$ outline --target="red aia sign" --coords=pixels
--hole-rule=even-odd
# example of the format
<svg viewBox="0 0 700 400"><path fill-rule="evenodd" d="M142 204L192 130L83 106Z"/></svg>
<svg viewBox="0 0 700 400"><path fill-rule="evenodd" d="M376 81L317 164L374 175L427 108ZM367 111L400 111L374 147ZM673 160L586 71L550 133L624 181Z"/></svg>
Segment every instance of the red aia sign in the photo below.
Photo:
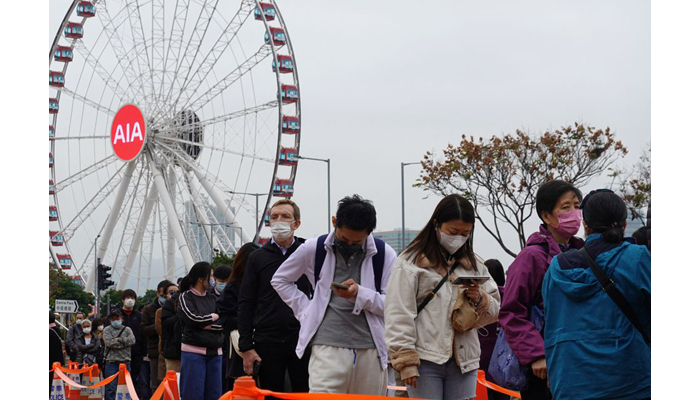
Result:
<svg viewBox="0 0 700 400"><path fill-rule="evenodd" d="M145 120L143 115L138 107L132 104L126 104L119 109L114 118L111 129L111 142L115 155L124 161L130 161L134 159L139 155L143 148L146 140L146 131Z"/></svg>

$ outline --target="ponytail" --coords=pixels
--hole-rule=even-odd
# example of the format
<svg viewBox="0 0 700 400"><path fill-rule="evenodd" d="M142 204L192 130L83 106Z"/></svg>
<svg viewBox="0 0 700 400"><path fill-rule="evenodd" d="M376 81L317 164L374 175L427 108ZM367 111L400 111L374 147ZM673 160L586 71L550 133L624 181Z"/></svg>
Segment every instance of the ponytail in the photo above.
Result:
<svg viewBox="0 0 700 400"><path fill-rule="evenodd" d="M623 200L618 195L611 191L606 189L593 191L586 196L581 205L583 212L583 218L591 232L596 233L601 233L604 241L610 243L616 244L622 242L624 238L624 232L625 222L627 218L627 208Z"/></svg>
<svg viewBox="0 0 700 400"><path fill-rule="evenodd" d="M179 286L179 290L182 294L187 291L196 284L197 280L200 278L208 279L209 276L212 270L212 266L207 262L201 261L194 264L188 273L181 281Z"/></svg>

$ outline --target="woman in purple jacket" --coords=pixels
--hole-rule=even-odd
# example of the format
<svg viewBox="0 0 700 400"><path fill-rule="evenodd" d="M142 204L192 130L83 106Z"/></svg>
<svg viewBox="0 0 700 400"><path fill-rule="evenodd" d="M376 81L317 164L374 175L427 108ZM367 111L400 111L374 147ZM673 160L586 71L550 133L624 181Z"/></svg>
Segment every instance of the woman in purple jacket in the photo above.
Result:
<svg viewBox="0 0 700 400"><path fill-rule="evenodd" d="M541 292L543 279L553 257L572 248L582 248L584 243L582 239L574 237L580 228L582 217L580 207L582 196L580 191L570 183L558 179L546 183L539 188L536 195L536 211L543 223L538 230L528 238L527 243L510 266L508 270L508 278L504 291L499 317L499 321L509 344L521 365L529 366L527 372L528 388L521 392L522 400L550 400L552 397L547 385L547 371L545 359L543 332L538 331L530 319L532 307L537 307L543 312L543 301Z"/></svg>

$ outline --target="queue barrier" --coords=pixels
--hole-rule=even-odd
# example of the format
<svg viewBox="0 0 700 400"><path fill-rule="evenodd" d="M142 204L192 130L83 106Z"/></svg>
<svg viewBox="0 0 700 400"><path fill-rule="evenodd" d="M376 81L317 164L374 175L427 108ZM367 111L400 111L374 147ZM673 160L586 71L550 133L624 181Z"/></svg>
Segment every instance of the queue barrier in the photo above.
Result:
<svg viewBox="0 0 700 400"><path fill-rule="evenodd" d="M103 398L104 386L117 379L117 395L122 394L121 398L125 400L139 400L130 373L124 364L119 364L119 371L115 374L100 380L100 371L97 365L79 367L77 363L69 363L68 367L63 367L58 363L54 363L53 368L49 371L54 373L50 394L50 400L86 400ZM265 396L272 396L283 399L292 400L326 400L330 398L334 400L378 400L388 398L384 396L342 394L312 393L280 393L258 388L251 377L247 376L239 378L235 381L233 390L222 395L219 400L264 400ZM180 400L176 372L167 370L166 376L149 400ZM520 394L486 381L484 371L478 370L476 400L488 400L487 388L506 394L512 397L520 399ZM389 386L388 389L405 391L406 387Z"/></svg>

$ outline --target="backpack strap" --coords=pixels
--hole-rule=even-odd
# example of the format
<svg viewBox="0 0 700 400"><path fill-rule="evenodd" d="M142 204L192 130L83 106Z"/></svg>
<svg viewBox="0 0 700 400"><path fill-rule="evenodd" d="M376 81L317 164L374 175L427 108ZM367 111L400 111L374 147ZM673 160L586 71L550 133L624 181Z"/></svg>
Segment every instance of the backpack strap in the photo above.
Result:
<svg viewBox="0 0 700 400"><path fill-rule="evenodd" d="M377 253L372 257L372 261L374 274L375 288L377 292L381 292L381 281L383 272L385 253L385 243L380 239L374 237L375 245L377 248ZM319 282L322 267L326 257L326 253L324 244L329 234L321 235L317 240L317 244L315 254L314 276L315 282Z"/></svg>

